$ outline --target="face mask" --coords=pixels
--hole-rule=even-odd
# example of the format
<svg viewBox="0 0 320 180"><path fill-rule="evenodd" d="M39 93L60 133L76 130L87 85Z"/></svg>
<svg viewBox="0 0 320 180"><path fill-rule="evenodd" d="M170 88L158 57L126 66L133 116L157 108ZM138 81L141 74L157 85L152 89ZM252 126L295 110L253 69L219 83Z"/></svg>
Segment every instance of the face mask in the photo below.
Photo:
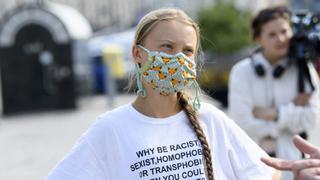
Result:
<svg viewBox="0 0 320 180"><path fill-rule="evenodd" d="M174 55L168 54L163 52L151 51L140 45L137 45L142 49L148 53L148 60L142 68L136 63L137 79L138 91L137 93L142 96L146 96L146 93L143 87L142 82L142 76L151 87L162 95L167 95L184 90L184 89L193 85L196 90L196 97L193 105L196 110L200 108L200 103L199 99L200 89L196 81L196 66L193 60L189 58L181 52Z"/></svg>

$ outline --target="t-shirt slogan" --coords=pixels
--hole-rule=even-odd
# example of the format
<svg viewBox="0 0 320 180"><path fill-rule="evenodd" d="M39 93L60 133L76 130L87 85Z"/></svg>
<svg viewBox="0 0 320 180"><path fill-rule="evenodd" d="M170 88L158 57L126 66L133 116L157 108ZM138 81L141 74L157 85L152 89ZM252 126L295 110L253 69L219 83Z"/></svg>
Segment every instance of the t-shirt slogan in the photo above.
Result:
<svg viewBox="0 0 320 180"><path fill-rule="evenodd" d="M148 148L137 151L136 156L140 160L130 165L130 171L136 173L140 179L157 180L175 180L184 179L201 180L205 180L205 175L203 163L203 155L202 146L199 140L193 140L177 144L173 144L162 146Z"/></svg>

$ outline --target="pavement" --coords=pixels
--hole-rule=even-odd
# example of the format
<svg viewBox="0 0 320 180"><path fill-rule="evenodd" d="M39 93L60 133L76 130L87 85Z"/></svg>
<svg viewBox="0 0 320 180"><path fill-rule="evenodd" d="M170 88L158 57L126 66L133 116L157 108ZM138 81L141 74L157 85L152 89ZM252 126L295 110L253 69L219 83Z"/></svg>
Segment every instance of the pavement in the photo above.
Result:
<svg viewBox="0 0 320 180"><path fill-rule="evenodd" d="M78 108L74 110L59 111L27 114L7 117L1 117L0 124L0 180L42 180L62 157L69 151L80 136L96 119L97 116L112 108L108 102L107 96L92 96L90 97L83 97L78 102ZM114 98L114 107L131 102L135 97L131 95L121 95Z"/></svg>
<svg viewBox="0 0 320 180"><path fill-rule="evenodd" d="M98 96L82 97L78 102L78 108L74 110L47 112L18 115L7 117L0 117L0 180L42 180L65 154L69 151L80 136L96 119L97 116L114 107L131 102L136 97L132 95L119 95L114 98L114 105L111 106L106 96ZM311 134L310 141L320 147L320 123L318 123Z"/></svg>

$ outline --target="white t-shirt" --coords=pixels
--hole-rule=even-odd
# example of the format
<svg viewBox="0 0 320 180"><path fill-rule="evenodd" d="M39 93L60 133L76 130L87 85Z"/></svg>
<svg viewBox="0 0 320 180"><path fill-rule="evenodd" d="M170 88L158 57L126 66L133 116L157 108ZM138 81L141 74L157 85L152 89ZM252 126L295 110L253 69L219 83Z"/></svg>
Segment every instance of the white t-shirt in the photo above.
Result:
<svg viewBox="0 0 320 180"><path fill-rule="evenodd" d="M161 180L174 180L183 179L202 180L206 179L202 149L201 144L192 128L184 111L178 113L167 118L152 118L144 115L135 110L131 104L128 104L117 108L102 115L98 119L82 136L79 141L72 150L53 170L47 178L47 180ZM243 179L248 180L252 179L256 180L271 179L275 171L261 162L260 158L267 155L264 151L259 148L239 127L222 112L209 104L203 103L199 112L199 118L208 140L210 146L212 150L214 173L215 179Z"/></svg>

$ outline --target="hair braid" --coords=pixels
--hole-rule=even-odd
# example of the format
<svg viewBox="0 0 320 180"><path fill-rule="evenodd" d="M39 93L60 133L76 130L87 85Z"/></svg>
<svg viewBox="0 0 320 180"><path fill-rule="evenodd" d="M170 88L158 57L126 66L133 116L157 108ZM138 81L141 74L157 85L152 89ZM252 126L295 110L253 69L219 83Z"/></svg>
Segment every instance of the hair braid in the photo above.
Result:
<svg viewBox="0 0 320 180"><path fill-rule="evenodd" d="M206 166L207 170L208 180L214 180L213 168L212 164L212 160L211 151L206 137L198 119L196 112L191 106L188 102L188 99L185 97L184 96L183 92L178 92L177 95L179 103L182 108L186 113L189 120L192 125L194 130L195 130L196 134L202 145L203 149L203 153L205 158Z"/></svg>

